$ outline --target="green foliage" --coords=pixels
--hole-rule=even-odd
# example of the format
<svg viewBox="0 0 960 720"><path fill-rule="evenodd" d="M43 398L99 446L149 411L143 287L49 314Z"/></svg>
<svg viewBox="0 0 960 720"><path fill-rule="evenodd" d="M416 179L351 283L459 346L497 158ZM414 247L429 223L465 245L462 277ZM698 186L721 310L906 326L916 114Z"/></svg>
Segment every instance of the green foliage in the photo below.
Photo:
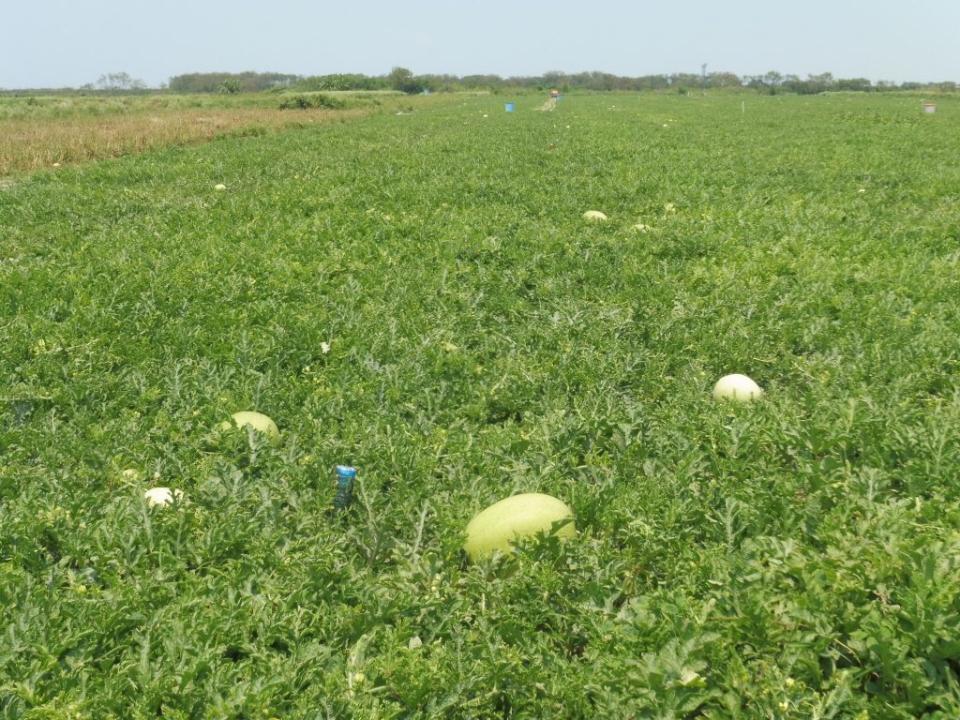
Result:
<svg viewBox="0 0 960 720"><path fill-rule="evenodd" d="M334 75L313 76L300 79L292 88L298 91L346 91L355 90L372 91L388 89L388 85L386 79L382 77L373 77L360 74L332 74Z"/></svg>
<svg viewBox="0 0 960 720"><path fill-rule="evenodd" d="M387 82L390 88L406 94L417 94L423 91L428 86L422 80L414 76L410 70L402 67L394 67L387 77Z"/></svg>
<svg viewBox="0 0 960 720"><path fill-rule="evenodd" d="M190 73L171 77L168 84L169 91L183 93L211 93L218 92L225 87L236 87L231 92L254 92L289 86L300 77L295 75L270 72L263 73L251 72L234 73L220 72L212 73Z"/></svg>
<svg viewBox="0 0 960 720"><path fill-rule="evenodd" d="M223 80L223 82L218 86L218 92L229 94L234 94L239 93L242 89L240 81L234 78Z"/></svg>
<svg viewBox="0 0 960 720"><path fill-rule="evenodd" d="M342 100L320 93L313 93L309 94L299 94L284 97L279 105L280 109L337 109L345 107L346 103Z"/></svg>
<svg viewBox="0 0 960 720"><path fill-rule="evenodd" d="M541 98L519 99L516 114L489 96L256 138L238 138L35 175L0 190L0 561L0 717L463 718L952 718L960 716L960 375L959 104L945 97L936 116L923 117L913 99L885 96L739 98L670 95L566 98L553 113L533 112ZM463 528L476 511L514 492L545 492L567 501L577 514L578 540L528 542L514 556L468 566L460 555ZM727 372L747 372L765 388L765 399L751 405L718 404L709 397L713 381ZM217 424L241 408L267 412L281 427L279 445L247 432L217 433ZM332 512L337 462L359 467L354 505L339 516ZM180 488L186 500L174 509L148 510L141 493L153 484ZM585 225L586 209L603 210L610 222Z"/></svg>

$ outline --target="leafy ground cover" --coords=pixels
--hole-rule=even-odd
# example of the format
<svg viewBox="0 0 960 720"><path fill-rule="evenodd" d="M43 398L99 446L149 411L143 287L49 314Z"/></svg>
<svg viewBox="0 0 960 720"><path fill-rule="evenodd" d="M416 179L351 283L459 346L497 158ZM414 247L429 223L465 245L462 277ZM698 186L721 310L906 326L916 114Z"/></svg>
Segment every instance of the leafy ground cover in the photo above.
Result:
<svg viewBox="0 0 960 720"><path fill-rule="evenodd" d="M0 718L434 717L896 718L960 716L960 357L960 103L944 98L935 116L922 116L915 98L573 96L549 113L534 112L543 99L523 98L512 115L493 97L258 137L234 138L29 176L0 194ZM577 540L531 542L513 556L469 565L460 554L464 527L475 512L515 492L547 492L569 503L577 515ZM246 408L268 413L282 429L280 443L212 430L232 412ZM762 402L739 406L711 400L711 384L729 371L750 374L767 391ZM358 466L357 500L342 516L331 513L335 463ZM175 508L149 509L141 496L153 484L182 489L185 500ZM611 220L587 225L581 213L602 210Z"/></svg>

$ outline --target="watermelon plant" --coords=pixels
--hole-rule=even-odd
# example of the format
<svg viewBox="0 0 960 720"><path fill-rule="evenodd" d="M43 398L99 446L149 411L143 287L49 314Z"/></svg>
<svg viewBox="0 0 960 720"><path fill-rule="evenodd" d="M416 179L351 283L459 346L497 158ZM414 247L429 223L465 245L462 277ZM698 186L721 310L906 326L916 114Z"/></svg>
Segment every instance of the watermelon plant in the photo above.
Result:
<svg viewBox="0 0 960 720"><path fill-rule="evenodd" d="M939 97L937 115L918 114L915 98L896 96L750 97L670 94L616 97L568 95L551 113L534 112L543 98L519 98L512 114L490 96L260 136L242 137L20 176L0 194L0 718L401 717L947 718L960 716L960 352L960 103ZM467 562L462 553L470 519L503 498L532 492L562 499L575 518L576 539L544 531L511 535L510 550ZM712 385L732 368L745 370L765 392L761 402L716 402ZM270 443L246 421L211 443L211 432L239 408L264 408L283 431ZM352 504L333 512L336 465L357 467ZM187 501L151 509L143 497L152 488L176 488ZM604 208L608 222L584 222L584 208Z"/></svg>

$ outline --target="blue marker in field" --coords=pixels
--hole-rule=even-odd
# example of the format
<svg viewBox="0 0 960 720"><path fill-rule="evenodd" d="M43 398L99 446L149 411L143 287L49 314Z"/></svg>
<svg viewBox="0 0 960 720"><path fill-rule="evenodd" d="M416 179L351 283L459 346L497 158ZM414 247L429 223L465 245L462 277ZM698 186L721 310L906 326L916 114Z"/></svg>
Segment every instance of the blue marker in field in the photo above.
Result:
<svg viewBox="0 0 960 720"><path fill-rule="evenodd" d="M514 112L515 108L515 103L511 102L507 102L509 103L505 103L505 111L509 113L510 113Z"/></svg>
<svg viewBox="0 0 960 720"><path fill-rule="evenodd" d="M344 510L352 503L353 486L357 471L355 467L340 465L336 465L337 483L337 489L334 501L334 508L337 510Z"/></svg>

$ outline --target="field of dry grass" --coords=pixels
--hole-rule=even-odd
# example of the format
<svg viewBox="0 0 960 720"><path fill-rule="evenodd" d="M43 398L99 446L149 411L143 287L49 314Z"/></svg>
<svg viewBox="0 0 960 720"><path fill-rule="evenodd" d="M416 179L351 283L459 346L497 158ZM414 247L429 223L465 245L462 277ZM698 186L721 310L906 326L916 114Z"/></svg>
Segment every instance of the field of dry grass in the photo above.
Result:
<svg viewBox="0 0 960 720"><path fill-rule="evenodd" d="M341 109L282 110L278 108L282 97L270 93L244 96L184 96L150 95L125 98L107 97L0 97L0 177L73 163L125 155L162 147L208 141L226 135L265 133L272 130L348 120L375 112L394 111L437 102L437 98L409 97L386 94L355 95L345 99L345 107Z"/></svg>
<svg viewBox="0 0 960 720"><path fill-rule="evenodd" d="M145 151L154 148L210 140L222 135L263 132L272 129L342 120L370 113L374 107L339 110L314 110L294 112L259 108L180 110L167 110L157 113L120 114L103 117L82 116L59 119L20 119L0 121L0 175L49 167L54 165L112 157Z"/></svg>

